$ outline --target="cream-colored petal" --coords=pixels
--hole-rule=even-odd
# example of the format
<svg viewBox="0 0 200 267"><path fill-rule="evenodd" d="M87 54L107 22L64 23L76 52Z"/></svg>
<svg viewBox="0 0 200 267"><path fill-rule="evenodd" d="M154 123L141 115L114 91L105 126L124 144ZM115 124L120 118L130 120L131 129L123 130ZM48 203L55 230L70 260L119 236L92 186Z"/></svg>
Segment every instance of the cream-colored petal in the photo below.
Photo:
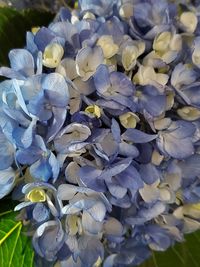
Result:
<svg viewBox="0 0 200 267"><path fill-rule="evenodd" d="M152 154L152 156L151 161L154 165L159 166L164 158L164 156L160 154L157 150L154 150Z"/></svg>
<svg viewBox="0 0 200 267"><path fill-rule="evenodd" d="M54 44L49 44L45 49L43 55L43 65L50 68L55 68L59 65L62 58L64 54L64 50L62 46L61 45L57 43L52 43Z"/></svg>
<svg viewBox="0 0 200 267"><path fill-rule="evenodd" d="M188 12L183 12L180 17L180 21L184 28L187 32L192 33L194 32L196 28L198 23L198 19L196 15L192 12L190 11L186 11Z"/></svg>
<svg viewBox="0 0 200 267"><path fill-rule="evenodd" d="M162 32L162 33L155 37L153 44L153 48L155 51L159 51L160 52L168 50L172 36L172 34L171 33L166 31L167 32Z"/></svg>
<svg viewBox="0 0 200 267"><path fill-rule="evenodd" d="M123 49L122 54L122 63L125 70L128 71L132 69L136 64L136 60L139 55L139 51L137 47L135 46L127 46Z"/></svg>
<svg viewBox="0 0 200 267"><path fill-rule="evenodd" d="M170 44L170 50L176 51L180 51L182 48L182 38L180 34L176 34L172 35L172 36Z"/></svg>
<svg viewBox="0 0 200 267"><path fill-rule="evenodd" d="M182 108L177 110L178 115L183 119L188 121L192 121L196 120L200 118L200 110L194 107L188 106L186 106Z"/></svg>
<svg viewBox="0 0 200 267"><path fill-rule="evenodd" d="M163 119L159 119L154 121L154 125L155 129L160 130L162 130L168 128L171 123L171 119L169 118L161 118Z"/></svg>
<svg viewBox="0 0 200 267"><path fill-rule="evenodd" d="M121 123L124 128L135 128L137 123L138 122L140 121L139 117L134 113L132 112L128 112L126 113L125 113L119 116L120 123Z"/></svg>
<svg viewBox="0 0 200 267"><path fill-rule="evenodd" d="M155 81L164 86L165 85L167 84L169 77L167 74L157 73L156 76L156 80Z"/></svg>
<svg viewBox="0 0 200 267"><path fill-rule="evenodd" d="M103 52L105 58L110 58L114 56L118 51L119 49L118 45L114 43L112 36L108 35L105 35L101 36L97 42L97 46L98 45L102 48Z"/></svg>

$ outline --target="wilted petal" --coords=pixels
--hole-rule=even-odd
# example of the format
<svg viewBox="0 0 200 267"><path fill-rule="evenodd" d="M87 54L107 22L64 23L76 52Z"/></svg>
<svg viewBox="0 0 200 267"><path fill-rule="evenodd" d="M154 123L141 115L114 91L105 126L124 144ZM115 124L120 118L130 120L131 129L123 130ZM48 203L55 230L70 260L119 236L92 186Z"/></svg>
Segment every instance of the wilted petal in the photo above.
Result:
<svg viewBox="0 0 200 267"><path fill-rule="evenodd" d="M117 152L118 148L118 143L115 141L113 136L112 133L108 133L105 137L100 143L96 143L94 146L95 152L101 157L105 158L107 160L109 159L107 158L113 155Z"/></svg>

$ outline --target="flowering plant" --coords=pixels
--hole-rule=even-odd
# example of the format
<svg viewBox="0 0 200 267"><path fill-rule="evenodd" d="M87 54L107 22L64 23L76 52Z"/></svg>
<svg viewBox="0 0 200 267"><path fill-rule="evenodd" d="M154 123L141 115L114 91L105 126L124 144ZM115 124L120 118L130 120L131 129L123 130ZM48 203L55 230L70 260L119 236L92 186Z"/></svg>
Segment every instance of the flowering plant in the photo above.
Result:
<svg viewBox="0 0 200 267"><path fill-rule="evenodd" d="M32 241L36 253L48 261L57 262L62 266L85 267L96 267L102 265L106 267L117 267L138 265L150 256L152 251L163 251L178 241L182 241L185 233L190 233L200 228L200 156L199 152L200 134L200 47L198 7L183 0L173 3L169 1L138 0L79 0L79 9L73 10L62 8L54 20L48 27L34 28L26 35L26 47L22 49L14 49L9 52L10 67L0 67L0 75L7 78L0 85L0 197L2 198L12 191L13 198L22 201L14 210L21 210L20 218L27 222L33 234Z"/></svg>

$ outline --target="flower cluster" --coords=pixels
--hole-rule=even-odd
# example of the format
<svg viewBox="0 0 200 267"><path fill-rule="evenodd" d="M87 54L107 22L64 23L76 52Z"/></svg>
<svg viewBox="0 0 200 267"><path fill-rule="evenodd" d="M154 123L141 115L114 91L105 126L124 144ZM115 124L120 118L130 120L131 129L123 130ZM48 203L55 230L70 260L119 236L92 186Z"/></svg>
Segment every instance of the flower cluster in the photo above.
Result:
<svg viewBox="0 0 200 267"><path fill-rule="evenodd" d="M9 54L10 67L0 67L0 75L9 78L0 83L0 198L13 191L12 196L22 202L14 209L21 210L20 216L29 226L33 235L33 246L38 255L61 266L84 267L118 267L138 265L150 256L152 250L163 251L178 241L182 241L184 234L200 229L200 26L199 7L194 1L193 5L185 1L149 0L79 0L79 9L71 11L63 7L48 27L34 28L27 35L25 48L11 50Z"/></svg>

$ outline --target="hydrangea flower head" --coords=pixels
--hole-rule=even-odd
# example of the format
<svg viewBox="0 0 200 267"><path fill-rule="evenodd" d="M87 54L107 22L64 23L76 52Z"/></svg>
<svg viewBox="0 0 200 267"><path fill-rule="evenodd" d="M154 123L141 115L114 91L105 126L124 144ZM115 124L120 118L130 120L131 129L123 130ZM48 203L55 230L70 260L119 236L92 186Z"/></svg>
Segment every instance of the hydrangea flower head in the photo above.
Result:
<svg viewBox="0 0 200 267"><path fill-rule="evenodd" d="M0 85L0 199L13 191L12 196L21 201L14 209L20 211L21 218L28 223L33 234L32 243L37 255L60 266L87 267L122 267L138 265L151 256L151 251L164 251L175 243L183 241L184 234L200 229L200 70L200 55L199 14L197 5L182 0L175 3L165 0L128 1L80 0L78 9L73 11L62 8L52 23L47 27L41 27L27 33L26 46L22 49L14 49L9 52L10 67L0 67L0 73L5 79Z"/></svg>

